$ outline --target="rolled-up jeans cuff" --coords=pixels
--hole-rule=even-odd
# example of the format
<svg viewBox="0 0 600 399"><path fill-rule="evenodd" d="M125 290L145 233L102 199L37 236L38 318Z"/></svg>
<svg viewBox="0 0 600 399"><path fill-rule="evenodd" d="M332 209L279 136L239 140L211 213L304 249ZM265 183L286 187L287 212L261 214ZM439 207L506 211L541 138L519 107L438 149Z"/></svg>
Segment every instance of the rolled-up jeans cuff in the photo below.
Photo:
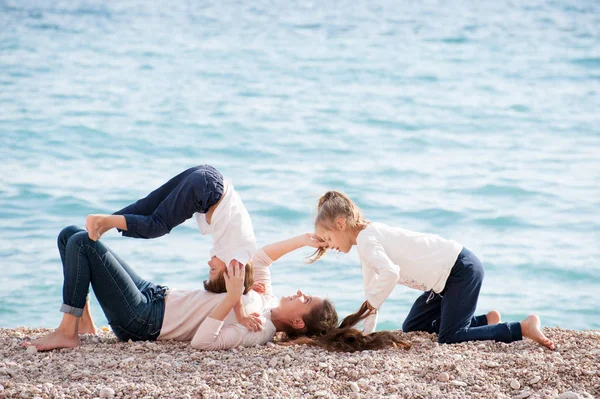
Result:
<svg viewBox="0 0 600 399"><path fill-rule="evenodd" d="M77 308L64 304L62 304L60 310L61 312L65 313L70 314L76 317L81 317L83 313L83 309L81 308Z"/></svg>

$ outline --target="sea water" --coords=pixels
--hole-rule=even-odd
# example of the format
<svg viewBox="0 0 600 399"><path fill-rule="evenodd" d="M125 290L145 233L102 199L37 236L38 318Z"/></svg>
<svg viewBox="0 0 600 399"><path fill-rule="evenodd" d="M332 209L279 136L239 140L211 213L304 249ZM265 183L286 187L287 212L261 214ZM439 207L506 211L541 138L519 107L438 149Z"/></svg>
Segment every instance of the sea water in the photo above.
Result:
<svg viewBox="0 0 600 399"><path fill-rule="evenodd" d="M533 312L540 315L543 325L579 329L600 329L600 97L600 5L595 1L396 2L392 1L193 1L147 2L139 0L103 1L2 0L0 10L0 327L57 325L61 317L62 269L56 245L57 234L68 224L84 225L87 213L110 213L145 195L173 175L192 165L210 163L233 181L252 218L259 246L312 230L318 197L329 189L343 190L360 205L368 219L457 240L481 257L486 273L477 312L499 309L505 320L516 321ZM125 239L112 230L102 238L146 279L180 289L199 289L206 276L211 238L202 236L190 220L160 240ZM357 251L310 265L304 262L310 248L287 255L271 267L275 294L288 295L298 290L331 298L342 316L356 310L365 299ZM381 308L379 329L398 329L419 292L399 285ZM94 298L91 309L98 325L107 322Z"/></svg>

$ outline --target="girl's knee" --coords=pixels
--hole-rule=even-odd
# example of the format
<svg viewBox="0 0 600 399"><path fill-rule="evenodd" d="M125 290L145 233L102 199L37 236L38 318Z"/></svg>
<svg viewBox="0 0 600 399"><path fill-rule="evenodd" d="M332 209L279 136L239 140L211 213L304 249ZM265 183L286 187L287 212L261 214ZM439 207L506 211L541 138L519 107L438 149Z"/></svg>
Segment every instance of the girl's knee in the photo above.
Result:
<svg viewBox="0 0 600 399"><path fill-rule="evenodd" d="M411 332L416 330L412 324L408 323L405 320L402 325L402 331L405 333Z"/></svg>
<svg viewBox="0 0 600 399"><path fill-rule="evenodd" d="M72 236L79 232L84 230L77 226L72 225L62 229L58 236L57 241L59 245L61 244L66 245L66 244Z"/></svg>

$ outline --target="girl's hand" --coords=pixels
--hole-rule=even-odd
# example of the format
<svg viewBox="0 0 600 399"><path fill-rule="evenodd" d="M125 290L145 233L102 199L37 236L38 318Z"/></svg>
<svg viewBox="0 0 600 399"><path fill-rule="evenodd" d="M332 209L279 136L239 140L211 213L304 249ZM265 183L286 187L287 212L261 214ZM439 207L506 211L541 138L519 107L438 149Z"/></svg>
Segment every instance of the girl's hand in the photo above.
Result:
<svg viewBox="0 0 600 399"><path fill-rule="evenodd" d="M240 299L243 294L244 290L245 266L236 260L232 260L224 274L225 283L226 285L227 295L235 299Z"/></svg>
<svg viewBox="0 0 600 399"><path fill-rule="evenodd" d="M241 324L249 331L252 332L261 331L262 329L262 322L258 313L252 313L252 314L246 317L239 322Z"/></svg>
<svg viewBox="0 0 600 399"><path fill-rule="evenodd" d="M312 233L307 233L303 236L304 240L304 244L305 246L309 246L314 248L318 248L327 247L327 243L323 239Z"/></svg>

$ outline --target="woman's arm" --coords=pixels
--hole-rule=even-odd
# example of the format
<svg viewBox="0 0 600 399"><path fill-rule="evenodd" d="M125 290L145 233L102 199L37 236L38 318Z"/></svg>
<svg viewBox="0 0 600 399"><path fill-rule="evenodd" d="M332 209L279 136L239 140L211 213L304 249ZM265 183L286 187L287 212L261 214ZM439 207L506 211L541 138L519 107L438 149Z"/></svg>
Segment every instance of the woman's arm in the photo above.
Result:
<svg viewBox="0 0 600 399"><path fill-rule="evenodd" d="M307 233L271 244L263 247L263 251L268 255L271 260L275 261L288 253L305 246L310 246L316 248L322 247L327 245L325 241L321 241L315 234Z"/></svg>

